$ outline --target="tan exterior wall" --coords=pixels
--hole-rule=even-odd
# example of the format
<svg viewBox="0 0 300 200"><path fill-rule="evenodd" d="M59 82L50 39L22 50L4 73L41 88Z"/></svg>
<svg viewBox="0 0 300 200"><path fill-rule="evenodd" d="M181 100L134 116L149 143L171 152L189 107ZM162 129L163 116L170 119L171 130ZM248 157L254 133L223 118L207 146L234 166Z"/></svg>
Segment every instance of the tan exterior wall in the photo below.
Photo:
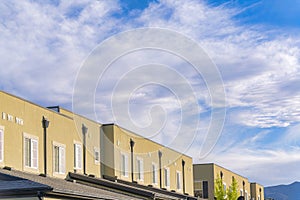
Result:
<svg viewBox="0 0 300 200"><path fill-rule="evenodd" d="M194 167L194 184L197 188L199 186L199 182L206 181L208 181L208 198L209 200L213 200L214 198L214 186L215 180L218 176L221 177L221 171L222 173L222 177L223 183L227 190L228 187L229 188L232 182L232 177L234 177L238 183L238 189L239 195L241 195L245 194L245 200L252 200L252 198L257 199L257 196L254 196L253 189L252 190L253 187L246 177L244 177L229 170L218 165L211 163L209 164L195 164ZM257 188L259 187L255 186L257 190ZM262 195L264 194L262 190ZM243 186L243 182L245 183ZM247 197L246 199L246 195L247 193Z"/></svg>
<svg viewBox="0 0 300 200"><path fill-rule="evenodd" d="M162 165L162 188L175 191L181 193L193 194L193 175L192 158L137 135L116 125L105 125L103 126L98 123L64 109L60 108L59 112L39 106L35 104L9 94L0 91L0 129L4 129L4 159L0 163L0 167L8 166L18 170L39 174L44 173L44 130L42 126L42 119L44 115L50 123L47 129L47 175L61 178L65 178L68 172L84 173L83 152L84 148L83 141L82 125L88 128L86 136L86 174L92 174L99 178L103 175L114 176L127 181L131 181L131 166L130 139L134 139L134 180L143 185L151 185L154 187L160 187L159 168L159 159L158 152L162 151L161 167ZM36 168L32 167L25 167L25 136L37 142L37 155L38 163ZM60 173L54 172L54 152L58 150L53 148L55 144L65 149L65 171ZM128 155L128 175L123 177L121 169L122 154ZM81 166L76 168L74 147L75 143L81 147ZM138 160L142 161L143 165L141 175L139 180L138 165ZM169 172L169 186L166 185L165 178L165 167ZM95 162L95 149L100 153L100 162ZM153 163L156 168L156 183L153 183ZM185 163L184 170L185 183L183 187L183 174L182 159ZM179 188L177 181L179 179Z"/></svg>
<svg viewBox="0 0 300 200"><path fill-rule="evenodd" d="M43 136L42 117L45 116L50 122L47 132L47 174L50 176L54 176L64 178L69 171L74 172L74 143L79 143L83 148L82 141L82 133L76 128L75 123L84 123L89 129L87 136L87 153L86 159L87 173L100 177L100 163L95 164L93 152L89 150L95 147L100 149L100 133L99 124L91 121L83 117L77 116L76 120L70 116L62 114L56 112L39 106L24 100L2 92L0 92L0 97L1 101L0 108L0 127L4 127L4 160L0 162L0 166L8 166L18 170L22 170L38 174L44 172L44 151ZM31 137L38 141L38 166L36 169L29 167L25 167L24 158L24 137ZM65 147L65 173L60 174L54 172L53 155L54 150L53 145L55 144L59 144ZM75 169L79 173L83 173L83 162L81 169Z"/></svg>
<svg viewBox="0 0 300 200"><path fill-rule="evenodd" d="M146 139L120 127L112 124L103 126L104 133L106 140L113 141L112 145L107 145L105 152L110 154L112 147L114 150L114 163L109 164L114 166L108 169L111 169L106 171L111 175L114 170L113 176L116 176L120 179L131 181L131 162L130 139L131 139L135 142L133 150L134 154L133 158L134 160L133 164L134 168L134 181L136 181L140 184L149 185L160 188L159 167L159 160L158 151L162 151L161 167L162 165L162 188L169 190L173 190L180 193L183 193L183 191L182 159L185 161L185 193L193 195L193 185L192 176L193 172L192 163L192 158L170 149L163 146L150 140ZM128 158L128 166L127 164L128 172L124 175L122 169L122 155L126 155ZM142 160L143 164L143 177L141 181L138 177L138 166L137 164L138 160ZM170 182L169 186L167 186L164 180L165 174L165 168L169 168ZM157 167L157 184L153 183L153 176L152 163ZM180 189L177 189L177 171L180 175ZM107 158L112 158L108 154L103 156Z"/></svg>
<svg viewBox="0 0 300 200"><path fill-rule="evenodd" d="M202 183L203 181L207 181L208 183L208 198L209 200L213 200L214 198L214 169L213 164L203 164L199 165L195 165L193 166L194 176L193 174L194 185L195 187L198 186L199 183L201 188L202 187L203 187ZM200 183L201 181L201 185Z"/></svg>
<svg viewBox="0 0 300 200"><path fill-rule="evenodd" d="M234 177L238 183L238 189L240 196L244 196L242 195L245 194L245 200L250 200L251 195L250 184L248 180L248 179L233 172L224 168L214 164L214 177L216 178L218 174L220 176L221 171L223 174L223 184L227 185L226 186L226 190L231 185L232 181L232 177ZM243 183L244 181L245 185L243 187ZM247 194L247 199L246 197Z"/></svg>
<svg viewBox="0 0 300 200"><path fill-rule="evenodd" d="M264 200L264 187L261 185L257 183L251 183L251 193L252 199L250 200Z"/></svg>

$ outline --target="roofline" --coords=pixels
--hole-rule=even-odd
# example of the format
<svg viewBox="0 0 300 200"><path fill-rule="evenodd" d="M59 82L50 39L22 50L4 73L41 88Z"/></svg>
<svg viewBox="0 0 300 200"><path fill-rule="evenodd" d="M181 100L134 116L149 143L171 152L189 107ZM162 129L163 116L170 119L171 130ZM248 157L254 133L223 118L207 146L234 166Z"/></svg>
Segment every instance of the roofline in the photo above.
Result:
<svg viewBox="0 0 300 200"><path fill-rule="evenodd" d="M70 112L74 115L76 115L90 121L98 124L100 126L98 127L105 126L114 125L124 130L141 137L145 139L161 146L167 148L187 157L192 159L192 157L176 150L172 148L168 147L164 145L149 139L139 134L125 128L115 123L104 123L102 124L98 122L88 118L79 114L77 114L69 110L62 107L56 106L55 107L59 107L59 109L62 109L66 111ZM51 112L59 115L73 120L74 118L71 117L66 115L59 112L54 111L54 110L47 107L43 107L43 106L37 104L25 99L12 94L6 92L2 90L0 90L2 93L7 95L18 99L26 102L27 103L31 104L40 108ZM50 107L54 107L55 106L48 106Z"/></svg>
<svg viewBox="0 0 300 200"><path fill-rule="evenodd" d="M99 127L103 125L102 123L95 121L87 117L80 114L74 113L74 112L63 107L57 106L48 106L51 107L59 107L60 110L64 110L73 114L74 117L75 115L83 118L91 122L95 123L99 125Z"/></svg>
<svg viewBox="0 0 300 200"><path fill-rule="evenodd" d="M168 191L161 189L158 188L141 185L134 183L122 180L116 179L113 181L106 179L85 176L85 175L70 172L69 171L68 176L71 180L74 179L79 183L80 180L81 182L80 183L84 184L91 183L89 184L94 184L97 186L107 187L120 192L124 192L129 193L133 195L145 198L149 198L153 199L156 195L156 193L171 196L176 198L192 200L197 199L192 196L184 194Z"/></svg>
<svg viewBox="0 0 300 200"><path fill-rule="evenodd" d="M15 95L13 94L8 93L2 90L0 90L0 93L2 93L11 97L13 97L17 99L21 100L25 102L40 108L44 110L49 111L53 113L59 114L59 115L70 119L74 119L70 117L61 113L59 113L53 110L46 107L44 107L40 105L26 99Z"/></svg>
<svg viewBox="0 0 300 200"><path fill-rule="evenodd" d="M116 126L124 130L132 133L133 134L145 139L154 143L161 146L169 149L173 151L179 153L177 154L183 155L191 159L192 159L192 157L176 150L172 148L166 146L162 144L155 141L151 140L150 139L143 136L130 130L119 125L115 123L109 123L107 124L102 124L102 126Z"/></svg>
<svg viewBox="0 0 300 200"><path fill-rule="evenodd" d="M248 178L243 175L241 175L237 173L222 166L218 164L214 163L204 163L202 164L193 164L193 166L202 165L213 165L214 167L214 165L218 167L222 168L232 173L244 178L248 180L249 183L251 183Z"/></svg>

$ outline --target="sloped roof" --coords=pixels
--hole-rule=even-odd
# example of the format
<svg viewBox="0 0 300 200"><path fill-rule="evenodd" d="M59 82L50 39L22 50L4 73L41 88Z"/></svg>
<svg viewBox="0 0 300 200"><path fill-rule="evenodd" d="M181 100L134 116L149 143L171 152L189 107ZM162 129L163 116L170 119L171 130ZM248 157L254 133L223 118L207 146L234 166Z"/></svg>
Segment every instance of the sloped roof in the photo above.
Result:
<svg viewBox="0 0 300 200"><path fill-rule="evenodd" d="M123 180L113 179L102 179L94 177L90 177L79 174L73 173L69 173L68 178L72 180L76 180L79 183L92 185L92 186L100 188L107 188L112 191L116 191L121 192L124 194L129 194L129 193L141 198L148 199L153 199L174 200L196 200L197 198L191 196L165 190L157 188L142 185L135 183L128 182Z"/></svg>
<svg viewBox="0 0 300 200"><path fill-rule="evenodd" d="M143 198L138 198L128 195L118 193L109 191L104 189L92 187L74 182L72 182L62 179L51 177L43 177L38 175L20 171L14 170L10 170L0 169L0 188L0 193L5 194L10 194L13 192L21 193L22 191L25 192L29 190L36 192L42 190L45 196L60 196L81 198L88 199L105 199L110 200L114 199L127 200L137 200ZM1 179L1 177L5 177L6 175L10 176L10 180Z"/></svg>

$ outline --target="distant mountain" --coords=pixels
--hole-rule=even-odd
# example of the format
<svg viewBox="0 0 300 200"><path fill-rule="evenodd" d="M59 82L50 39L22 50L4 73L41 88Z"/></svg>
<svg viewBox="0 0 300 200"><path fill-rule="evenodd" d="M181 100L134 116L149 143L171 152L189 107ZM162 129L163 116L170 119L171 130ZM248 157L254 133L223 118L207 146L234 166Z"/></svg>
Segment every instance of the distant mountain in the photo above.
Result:
<svg viewBox="0 0 300 200"><path fill-rule="evenodd" d="M272 198L275 200L300 200L300 182L295 182L289 185L282 185L267 187L263 188L265 189L265 197L268 198Z"/></svg>

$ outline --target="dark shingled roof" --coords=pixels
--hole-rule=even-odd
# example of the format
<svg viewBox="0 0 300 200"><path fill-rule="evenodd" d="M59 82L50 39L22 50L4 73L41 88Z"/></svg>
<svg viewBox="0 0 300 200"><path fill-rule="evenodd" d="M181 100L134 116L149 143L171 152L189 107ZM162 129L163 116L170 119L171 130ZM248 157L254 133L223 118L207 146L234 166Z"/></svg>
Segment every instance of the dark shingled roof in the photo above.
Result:
<svg viewBox="0 0 300 200"><path fill-rule="evenodd" d="M111 179L107 177L109 179L98 178L94 177L90 177L79 174L69 172L68 178L72 180L76 180L79 183L92 185L96 187L103 188L107 188L112 191L117 191L122 192L125 194L131 193L144 198L148 199L152 199L175 200L197 200L197 197L195 197L187 195L169 191L157 188L146 186L117 179Z"/></svg>
<svg viewBox="0 0 300 200"><path fill-rule="evenodd" d="M142 198L138 198L128 195L109 191L104 189L92 187L74 182L72 182L62 179L51 177L43 177L38 175L20 171L14 170L10 170L0 169L0 192L1 196L3 195L10 194L13 192L21 193L23 191L40 191L44 192L45 196L60 196L81 198L88 199L112 199L129 200L144 199Z"/></svg>

